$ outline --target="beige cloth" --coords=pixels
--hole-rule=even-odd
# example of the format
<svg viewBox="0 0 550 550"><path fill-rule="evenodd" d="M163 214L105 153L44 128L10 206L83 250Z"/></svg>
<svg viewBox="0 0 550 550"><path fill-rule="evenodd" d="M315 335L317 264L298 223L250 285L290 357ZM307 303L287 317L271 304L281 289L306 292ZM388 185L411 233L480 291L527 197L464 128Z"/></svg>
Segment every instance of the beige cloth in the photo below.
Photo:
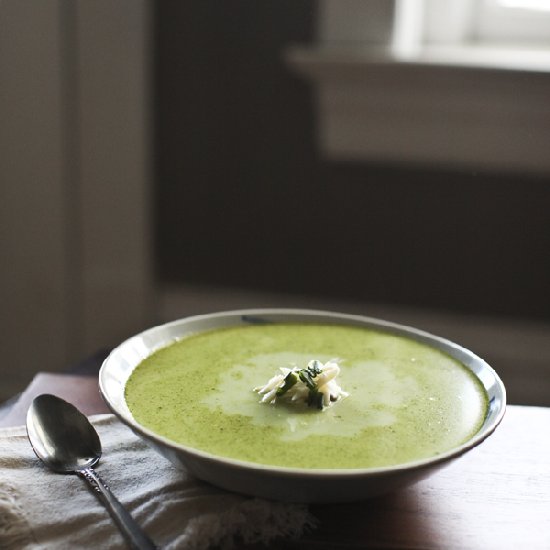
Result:
<svg viewBox="0 0 550 550"><path fill-rule="evenodd" d="M102 441L103 455L96 470L115 495L160 548L206 549L212 546L231 547L234 542L266 543L280 537L297 537L314 522L306 506L274 502L232 494L198 481L185 471L178 470L135 435L112 415L99 415L90 417ZM51 472L34 455L24 427L0 429L0 548L29 550L33 549L126 548L125 543L108 513L83 479L75 475L65 475Z"/></svg>

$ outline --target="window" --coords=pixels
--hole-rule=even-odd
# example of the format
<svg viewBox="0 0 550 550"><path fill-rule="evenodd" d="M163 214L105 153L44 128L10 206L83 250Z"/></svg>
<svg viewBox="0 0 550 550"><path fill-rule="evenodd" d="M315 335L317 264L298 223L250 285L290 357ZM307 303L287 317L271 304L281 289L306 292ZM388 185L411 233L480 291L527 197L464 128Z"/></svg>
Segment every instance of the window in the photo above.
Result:
<svg viewBox="0 0 550 550"><path fill-rule="evenodd" d="M434 163L499 171L516 170L550 173L550 136L550 0L368 0L320 0L318 45L291 49L288 57L291 64L315 83L318 110L319 148L328 158L340 159Z"/></svg>
<svg viewBox="0 0 550 550"><path fill-rule="evenodd" d="M470 52L463 51L473 60L476 47L482 56L483 48L500 48L508 52L512 49L522 50L526 63L530 63L528 51L537 50L548 55L550 51L550 0L397 0L395 4L395 13L392 44L394 53L403 57L432 53L439 47L454 48L454 53L459 47Z"/></svg>
<svg viewBox="0 0 550 550"><path fill-rule="evenodd" d="M477 2L474 17L474 37L481 41L491 41L537 45L550 49L550 0L482 0Z"/></svg>

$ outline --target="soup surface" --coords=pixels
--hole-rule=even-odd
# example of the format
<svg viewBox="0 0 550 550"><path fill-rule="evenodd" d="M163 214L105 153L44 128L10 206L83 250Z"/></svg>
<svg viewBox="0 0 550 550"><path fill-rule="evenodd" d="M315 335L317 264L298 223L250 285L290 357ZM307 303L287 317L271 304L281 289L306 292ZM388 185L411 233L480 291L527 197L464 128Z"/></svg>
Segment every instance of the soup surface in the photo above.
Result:
<svg viewBox="0 0 550 550"><path fill-rule="evenodd" d="M487 396L478 379L462 364L440 351L409 339L359 327L298 324L267 324L225 328L189 336L155 352L135 368L126 385L126 402L136 421L158 434L179 443L218 455L255 463L298 468L369 468L399 464L440 454L468 440L482 425L487 409ZM283 367L305 367L312 358L324 362L336 358L340 367L339 384L350 395L321 411L303 404L260 403L260 396L252 389L264 384Z"/></svg>

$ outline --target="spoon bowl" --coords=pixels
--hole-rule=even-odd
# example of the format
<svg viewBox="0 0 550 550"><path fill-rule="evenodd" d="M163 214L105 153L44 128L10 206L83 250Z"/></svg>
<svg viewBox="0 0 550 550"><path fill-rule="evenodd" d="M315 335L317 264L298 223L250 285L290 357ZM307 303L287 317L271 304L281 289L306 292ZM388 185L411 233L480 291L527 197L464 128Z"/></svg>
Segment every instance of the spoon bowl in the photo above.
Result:
<svg viewBox="0 0 550 550"><path fill-rule="evenodd" d="M43 394L34 399L27 412L27 435L36 455L46 465L56 472L77 474L88 482L100 500L104 504L126 540L130 548L147 550L157 548L137 524L129 513L114 496L92 467L98 463L102 453L100 439L95 429L84 414L71 404L53 395Z"/></svg>
<svg viewBox="0 0 550 550"><path fill-rule="evenodd" d="M98 434L86 417L74 406L52 395L44 394L37 397L30 406L27 415L27 431L29 439L36 455L48 466L53 470L60 473L71 473L91 467L98 463L102 453L101 443Z"/></svg>

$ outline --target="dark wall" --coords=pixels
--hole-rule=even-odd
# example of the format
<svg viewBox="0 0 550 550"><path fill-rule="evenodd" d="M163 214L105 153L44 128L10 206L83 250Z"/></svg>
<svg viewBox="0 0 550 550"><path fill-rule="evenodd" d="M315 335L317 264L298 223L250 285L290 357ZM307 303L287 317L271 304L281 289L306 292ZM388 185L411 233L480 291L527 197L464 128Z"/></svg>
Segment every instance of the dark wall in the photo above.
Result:
<svg viewBox="0 0 550 550"><path fill-rule="evenodd" d="M295 77L284 64L282 54L287 44L311 42L314 34L315 2L297 0L169 1L156 2L156 146L157 278L162 282L192 282L397 304L416 305L474 313L511 315L550 319L550 183L548 178L450 171L429 167L411 167L366 163L334 163L320 158L315 147L315 115L310 84Z"/></svg>

